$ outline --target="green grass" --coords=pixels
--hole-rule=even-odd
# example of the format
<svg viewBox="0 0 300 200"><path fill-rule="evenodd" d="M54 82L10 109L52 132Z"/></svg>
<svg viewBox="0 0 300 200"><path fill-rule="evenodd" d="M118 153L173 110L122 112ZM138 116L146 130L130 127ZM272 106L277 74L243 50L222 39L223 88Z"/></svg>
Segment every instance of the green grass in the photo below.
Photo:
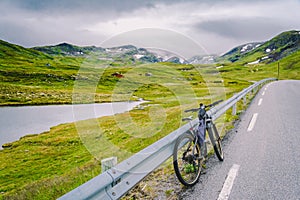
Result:
<svg viewBox="0 0 300 200"><path fill-rule="evenodd" d="M83 61L79 58L52 57L33 51L36 55L31 55L32 52L26 49L20 48L19 51L9 51L9 49L5 51L9 56L0 56L0 105L23 104L51 104L56 102L59 103L71 103L71 95L74 81L81 62ZM24 56L22 58L19 54Z"/></svg>
<svg viewBox="0 0 300 200"><path fill-rule="evenodd" d="M33 135L24 137L18 141L11 144L11 146L0 151L1 157L0 155L1 162L0 166L1 172L1 188L0 190L2 194L17 194L22 191L22 187L25 190L27 185L31 185L30 190L35 184L40 186L43 181L47 185L49 181L55 181L56 177L66 176L66 174L73 174L73 178L75 178L74 170L77 171L79 166L86 165L91 162L92 157L82 144L80 138L76 134L76 130L75 126L71 124L67 124L52 128L50 132L46 132L39 135ZM65 177L70 179L70 176ZM47 187L43 189L47 190Z"/></svg>
<svg viewBox="0 0 300 200"><path fill-rule="evenodd" d="M238 63L224 64L224 67L220 69L220 71L225 79L243 80L250 81L257 81L266 78L273 77L277 78L277 70L278 62L280 65L280 74L279 79L294 79L299 80L300 78L300 51L294 53L280 60L280 61L267 64L266 63L262 63L254 65L246 65L242 63Z"/></svg>

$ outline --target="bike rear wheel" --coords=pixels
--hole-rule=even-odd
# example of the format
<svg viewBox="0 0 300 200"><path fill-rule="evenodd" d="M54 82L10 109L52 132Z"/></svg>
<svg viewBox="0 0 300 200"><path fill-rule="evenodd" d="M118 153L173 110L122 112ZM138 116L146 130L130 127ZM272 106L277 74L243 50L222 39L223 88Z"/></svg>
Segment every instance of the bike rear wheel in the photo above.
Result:
<svg viewBox="0 0 300 200"><path fill-rule="evenodd" d="M184 135L177 139L177 140L174 147L173 158L173 164L176 175L179 180L183 185L187 186L191 186L195 185L198 181L200 176L203 159L201 155L201 152L199 144L194 142L195 140L194 136L190 134L184 134Z"/></svg>

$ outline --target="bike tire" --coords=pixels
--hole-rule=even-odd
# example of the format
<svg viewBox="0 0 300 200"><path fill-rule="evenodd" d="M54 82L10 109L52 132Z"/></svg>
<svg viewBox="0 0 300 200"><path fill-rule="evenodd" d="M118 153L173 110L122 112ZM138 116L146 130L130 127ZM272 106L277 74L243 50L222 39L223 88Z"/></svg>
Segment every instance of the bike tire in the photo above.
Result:
<svg viewBox="0 0 300 200"><path fill-rule="evenodd" d="M219 160L222 161L224 160L224 155L222 147L221 139L218 133L217 132L215 125L213 125L213 131L214 143L212 144L216 155Z"/></svg>
<svg viewBox="0 0 300 200"><path fill-rule="evenodd" d="M175 144L173 154L173 164L176 176L181 183L186 186L191 186L195 185L198 181L200 176L202 167L203 159L201 155L201 151L200 147L198 143L195 144L194 139L195 139L193 135L188 133L189 134L185 134L178 138Z"/></svg>
<svg viewBox="0 0 300 200"><path fill-rule="evenodd" d="M220 139L218 139L213 147L216 155L220 161L223 161L224 160L224 156L221 143Z"/></svg>

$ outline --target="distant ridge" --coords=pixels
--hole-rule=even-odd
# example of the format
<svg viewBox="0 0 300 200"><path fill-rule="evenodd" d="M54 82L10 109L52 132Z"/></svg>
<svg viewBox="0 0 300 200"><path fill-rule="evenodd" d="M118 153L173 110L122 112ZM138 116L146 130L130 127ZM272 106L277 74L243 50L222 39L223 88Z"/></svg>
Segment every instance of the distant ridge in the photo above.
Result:
<svg viewBox="0 0 300 200"><path fill-rule="evenodd" d="M300 50L300 31L293 30L291 31L287 31L280 34L269 40L270 41L262 42L250 43L236 47L231 50L223 55L217 60L221 61L238 62L250 63L257 63L264 62L268 63L276 61L281 59L295 52Z"/></svg>
<svg viewBox="0 0 300 200"><path fill-rule="evenodd" d="M66 56L80 56L84 57L92 53L97 53L103 59L108 60L119 59L132 60L136 60L142 62L149 62L153 63L158 62L162 62L167 61L165 62L183 63L182 59L179 58L173 55L168 57L169 58L164 58L156 53L144 48L139 48L132 45L124 45L115 47L105 48L93 46L86 46L82 47L66 43L62 43L57 45L51 46L34 47L31 49L37 50L42 52L53 56L57 55Z"/></svg>
<svg viewBox="0 0 300 200"><path fill-rule="evenodd" d="M153 63L158 62L169 62L185 64L206 64L230 62L236 62L244 64L270 63L281 59L288 56L293 53L300 50L300 31L294 30L284 32L265 42L253 42L237 46L221 56L211 55L196 55L189 59L185 60L171 53L150 49L136 47L130 44L116 47L105 48L93 46L78 46L66 43L61 43L57 45L49 46L42 46L30 48L26 48L0 40L0 56L39 57L64 56L84 57L92 53L97 53L101 59L108 60L126 60L132 62L136 61Z"/></svg>
<svg viewBox="0 0 300 200"><path fill-rule="evenodd" d="M52 46L33 47L32 49L40 51L47 54L54 55L61 55L76 56L80 55L87 54L93 51L94 52L100 52L104 51L104 49L100 47L90 46L82 47L66 43L60 43L60 44Z"/></svg>
<svg viewBox="0 0 300 200"><path fill-rule="evenodd" d="M0 56L6 57L4 56L11 57L31 57L29 58L38 57L43 57L41 58L50 57L45 54L39 51L32 49L28 48L24 48L24 47L1 40L0 41Z"/></svg>

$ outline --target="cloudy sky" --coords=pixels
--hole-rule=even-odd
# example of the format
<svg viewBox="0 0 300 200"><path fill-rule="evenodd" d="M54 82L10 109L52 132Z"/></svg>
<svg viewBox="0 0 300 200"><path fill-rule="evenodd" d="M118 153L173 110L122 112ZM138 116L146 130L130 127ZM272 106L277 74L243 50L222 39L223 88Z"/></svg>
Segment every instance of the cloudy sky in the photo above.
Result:
<svg viewBox="0 0 300 200"><path fill-rule="evenodd" d="M135 45L147 47L158 41L175 44L183 47L187 40L200 46L205 53L214 54L223 53L238 45L255 41L265 41L286 30L300 30L300 0L198 0L84 0L0 0L0 39L27 47L49 45L54 45L62 42L66 42L78 45L94 45L98 46L113 45L128 43ZM148 43L139 43L142 39Z"/></svg>

